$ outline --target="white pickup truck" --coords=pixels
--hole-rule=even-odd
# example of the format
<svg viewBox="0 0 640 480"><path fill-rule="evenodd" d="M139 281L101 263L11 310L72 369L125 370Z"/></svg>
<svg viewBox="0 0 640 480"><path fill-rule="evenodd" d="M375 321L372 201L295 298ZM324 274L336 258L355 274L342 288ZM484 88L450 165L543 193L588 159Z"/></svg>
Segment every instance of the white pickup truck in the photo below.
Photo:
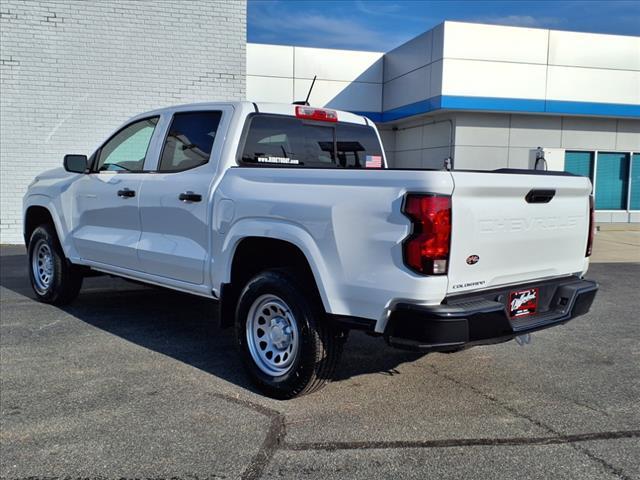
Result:
<svg viewBox="0 0 640 480"><path fill-rule="evenodd" d="M236 102L196 104L163 109L136 116L115 131L91 156L67 155L62 168L40 174L24 196L24 236L28 251L30 279L38 300L54 304L68 303L78 295L84 276L101 272L210 298L218 302L220 325L235 327L235 336L249 374L263 392L277 398L289 398L319 389L333 375L349 328L361 329L384 337L391 346L424 351L455 351L473 345L494 343L565 322L589 310L598 285L582 278L588 267L593 231L593 210L589 179L560 172L511 170L481 171L388 169L377 130L369 119L349 113L306 106Z"/></svg>

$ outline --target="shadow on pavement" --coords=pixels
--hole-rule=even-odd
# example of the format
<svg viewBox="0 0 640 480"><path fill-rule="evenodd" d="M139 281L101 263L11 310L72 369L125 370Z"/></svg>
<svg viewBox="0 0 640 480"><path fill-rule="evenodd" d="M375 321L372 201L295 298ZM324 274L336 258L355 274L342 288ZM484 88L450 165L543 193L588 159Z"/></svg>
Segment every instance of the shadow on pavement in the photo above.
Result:
<svg viewBox="0 0 640 480"><path fill-rule="evenodd" d="M221 330L217 327L216 304L211 300L166 289L143 286L120 279L104 276L86 278L78 299L61 310L86 323L148 349L164 354L244 388L255 391L244 372L240 358L236 351L232 329ZM391 349L379 338L374 338L359 332L351 332L334 381L339 381L360 375L374 373L393 375L398 373L396 369L402 363L413 361L423 355ZM28 279L26 255L14 247L4 247L1 259L0 285L30 299L34 298Z"/></svg>

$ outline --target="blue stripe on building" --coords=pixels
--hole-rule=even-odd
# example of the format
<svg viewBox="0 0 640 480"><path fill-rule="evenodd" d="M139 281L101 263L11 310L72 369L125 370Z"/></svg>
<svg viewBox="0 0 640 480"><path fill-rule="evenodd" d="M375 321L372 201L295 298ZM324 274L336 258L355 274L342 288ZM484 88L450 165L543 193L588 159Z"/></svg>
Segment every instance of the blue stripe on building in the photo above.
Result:
<svg viewBox="0 0 640 480"><path fill-rule="evenodd" d="M546 113L574 115L602 116L640 118L640 105L548 100L486 97L477 97L442 95L399 107L382 112L353 112L365 116L376 122L388 122L439 110L488 111L515 113Z"/></svg>

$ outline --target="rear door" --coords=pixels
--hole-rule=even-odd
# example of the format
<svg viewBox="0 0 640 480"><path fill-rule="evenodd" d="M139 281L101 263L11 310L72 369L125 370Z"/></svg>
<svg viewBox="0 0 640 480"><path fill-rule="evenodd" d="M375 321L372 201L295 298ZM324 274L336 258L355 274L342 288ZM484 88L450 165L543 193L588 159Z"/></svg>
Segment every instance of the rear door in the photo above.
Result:
<svg viewBox="0 0 640 480"><path fill-rule="evenodd" d="M586 263L585 257L589 223L589 198L591 183L584 177L543 174L519 174L453 171L454 188L452 200L452 229L448 292L453 293L487 288L570 274L583 271Z"/></svg>
<svg viewBox="0 0 640 480"><path fill-rule="evenodd" d="M145 175L139 202L142 234L138 246L138 256L142 271L147 273L194 284L204 284L205 265L209 258L209 244L212 214L211 192L229 118L233 110L229 105L205 110L178 111L170 115L169 125L155 171Z"/></svg>

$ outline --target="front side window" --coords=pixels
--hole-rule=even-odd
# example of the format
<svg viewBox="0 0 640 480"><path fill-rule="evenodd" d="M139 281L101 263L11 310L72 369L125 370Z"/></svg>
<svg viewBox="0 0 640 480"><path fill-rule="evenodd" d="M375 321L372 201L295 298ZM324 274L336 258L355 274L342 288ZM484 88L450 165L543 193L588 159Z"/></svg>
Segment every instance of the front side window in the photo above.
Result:
<svg viewBox="0 0 640 480"><path fill-rule="evenodd" d="M347 123L325 124L319 122L307 121L292 117L272 115L256 115L251 118L240 160L245 165L280 166L327 168L382 168L382 156L380 144L373 128L367 126Z"/></svg>
<svg viewBox="0 0 640 480"><path fill-rule="evenodd" d="M210 157L215 137L222 115L221 111L209 111L205 112L192 112L178 113L174 115L165 143L158 171L165 172L178 172L194 168L207 163Z"/></svg>
<svg viewBox="0 0 640 480"><path fill-rule="evenodd" d="M120 131L102 146L98 156L98 162L95 169L97 171L142 171L148 148L153 134L158 121L158 117L154 117L135 122L129 125Z"/></svg>

